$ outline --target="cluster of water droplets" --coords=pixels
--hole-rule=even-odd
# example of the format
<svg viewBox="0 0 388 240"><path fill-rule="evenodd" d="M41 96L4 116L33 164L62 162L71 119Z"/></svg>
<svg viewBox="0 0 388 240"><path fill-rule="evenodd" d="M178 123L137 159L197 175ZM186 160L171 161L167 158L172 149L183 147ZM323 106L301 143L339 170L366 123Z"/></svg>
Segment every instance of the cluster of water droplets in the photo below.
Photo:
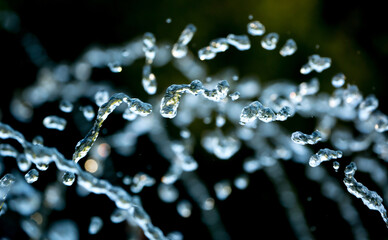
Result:
<svg viewBox="0 0 388 240"><path fill-rule="evenodd" d="M47 171L51 162L60 170L61 186L70 187L75 185L82 196L82 191L105 195L117 205L110 218L113 223L120 223L126 220L142 229L148 239L183 239L182 233L174 232L166 235L157 227L153 225L138 196L146 187L157 186L158 199L167 204L175 204L177 213L183 218L191 217L193 211L201 211L203 221L214 239L229 239L227 229L223 226L216 205L216 201L228 201L229 196L249 187L252 173L262 170L273 183L296 236L302 239L311 239L311 234L294 191L279 160L290 160L319 169L306 174L310 179L321 183L323 194L338 203L341 213L353 229L362 229L354 236L366 236L359 220L351 220L343 209L354 209L351 203L344 201L345 195L340 199L333 192L341 190L322 168L318 167L322 162L363 151L373 145L372 151L380 158L388 162L388 139L382 133L388 130L388 117L377 110L379 101L372 94L364 98L356 86L348 84L344 89L345 75L341 73L334 75L330 82L335 89L332 94L320 94L318 77L299 84L288 82L276 82L269 84L262 89L257 80L241 78L233 72L211 78L200 61L214 59L218 53L226 52L231 45L242 52L251 48L250 36L263 36L259 44L266 50L276 50L280 37L276 32L267 33L264 25L258 21L250 21L247 26L248 35L229 34L225 37L212 39L207 46L198 50L198 60L192 55L188 45L197 30L193 24L187 25L172 48L157 47L155 35L148 32L140 39L132 41L122 49L90 49L70 67L62 64L51 69L43 65L38 75L39 81L13 100L12 114L20 121L26 121L31 117L33 109L53 99L59 100L59 109L65 113L72 113L79 99L85 96L93 99L98 108L96 115L92 105L84 105L79 108L87 121L95 121L86 136L77 143L71 160L66 159L57 149L44 146L43 138L37 137L31 142L27 141L22 134L6 124L0 123L0 139L17 141L23 151L7 143L0 143L0 156L15 158L19 171L24 172L24 180L8 173L0 179L0 215L4 214L7 195L13 187L17 196L23 190L30 204L24 205L11 198L10 208L32 218L21 221L22 229L32 238L40 238L43 234L37 225L38 215L33 215L39 208L42 198L33 183L38 181L40 172ZM153 105L117 92L109 98L110 87L87 83L93 68L109 67L112 72L119 73L127 66L141 57L145 58L142 75L142 86L149 96L157 93L156 78L151 68L165 65L174 57L173 66L192 82L188 84L175 84L168 86L163 97L149 99L154 105L160 101L160 112L153 112ZM170 166L160 179L142 171L130 176L118 176L125 187L116 186L101 178L108 150L106 143L121 155L128 156L133 154L138 137L147 133L162 156L169 162ZM247 146L254 154L244 159L239 173L231 180L228 176L215 182L210 192L196 172L200 163L194 157L193 142L199 134L189 130L195 119L199 119L208 127L214 125L214 129L204 132L199 138L203 149L209 154L225 161L235 158ZM354 175L357 167L352 163L345 168L344 183L351 194L361 199L368 208L379 211L386 224L388 220L381 196L355 180ZM318 119L315 131L309 135L297 130L291 134L282 127L282 122L296 115L307 118L313 116ZM116 108L128 122L124 129L102 140L98 139L103 123ZM74 222L64 220L54 223L47 231L47 236L57 239L64 236L70 239L78 234ZM331 59L314 54L300 70L303 75L314 71L319 73L331 67ZM53 209L63 209L63 190L55 184L48 186L44 193L45 203ZM58 116L47 115L42 122L46 128L66 131L67 120ZM284 57L293 55L297 49L296 42L290 37L278 51ZM104 220L94 215L90 219L89 234L96 235L104 226ZM351 131L335 126L339 120L352 121L361 136L356 138ZM180 140L171 140L168 131L163 127L168 120L179 129ZM336 150L325 148L313 155L310 146L320 141L329 141ZM374 168L370 167L369 172L382 189L387 175L383 170L373 176ZM85 161L85 171L79 166L79 161L86 156L96 158ZM178 191L178 183L183 185L191 199ZM369 160L357 159L368 170ZM333 168L336 173L340 167L339 162L333 161ZM55 84L62 84L64 91L58 91ZM118 107L123 103L128 106L123 110ZM77 83L66 83L73 77ZM373 159L373 166L380 166ZM86 163L92 164L89 171ZM232 125L234 130L227 130Z"/></svg>

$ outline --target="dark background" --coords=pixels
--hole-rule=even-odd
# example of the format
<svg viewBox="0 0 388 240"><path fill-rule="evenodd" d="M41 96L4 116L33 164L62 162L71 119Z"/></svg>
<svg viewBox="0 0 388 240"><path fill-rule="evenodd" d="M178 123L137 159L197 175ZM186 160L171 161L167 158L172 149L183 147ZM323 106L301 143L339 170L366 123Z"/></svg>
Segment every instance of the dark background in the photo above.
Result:
<svg viewBox="0 0 388 240"><path fill-rule="evenodd" d="M253 74L258 76L263 84L274 79L287 78L300 82L310 79L312 75L304 76L298 72L309 55L315 53L332 58L332 67L319 75L321 87L324 91L332 91L329 78L339 71L345 73L348 83L356 84L365 95L373 93L380 99L380 109L387 113L386 89L387 85L388 32L385 8L378 1L350 2L308 0L252 1L215 0L179 1L120 1L116 0L74 1L42 1L0 0L0 10L8 9L18 14L21 22L22 33L29 32L36 35L50 58L57 63L72 63L91 45L106 47L120 45L148 31L155 34L157 41L162 40L176 41L183 28L189 23L195 24L198 30L190 45L194 53L213 39L230 33L245 34L249 15L263 23L268 32L278 32L281 38L293 37L299 46L294 58L283 58L276 52L263 51L259 45L259 37L252 41L252 49L246 52L229 51L208 64L208 70L212 74L226 66L234 66L243 75ZM251 184L247 190L232 193L231 197L218 205L224 225L233 239L277 239L284 236L293 240L293 233L273 187L263 172L256 172L251 179ZM70 157L74 145L84 134L76 130L58 136L40 126L41 118L56 107L58 103L47 103L39 109L33 122L26 124L16 122L8 112L10 100L15 92L34 83L38 68L29 60L22 46L19 34L13 34L0 29L0 73L1 92L0 97L1 121L11 125L25 134L28 140L39 133L54 143L59 142L61 152ZM341 217L335 204L321 196L319 185L306 181L304 167L288 162L284 167L297 192L306 213L308 223L317 239L351 239L350 229ZM67 206L66 211L53 213L49 220L65 218L76 219L82 239L90 238L87 231L90 216L98 215L103 218L105 224L101 232L93 238L106 239L113 236L117 239L125 239L126 232L124 224L112 224L108 218L115 206L104 196L91 195L85 198L77 198L73 189L66 194ZM175 212L175 205L161 203L157 198L155 188L150 188L141 193L145 208L150 215L154 224L167 233L174 230L182 231L186 239L210 239L206 229L200 222L199 210L194 209L192 218L182 219ZM142 61L138 61L118 74L111 74L108 69L96 70L92 75L94 81L109 80L115 88L134 93L142 100L147 97L140 85ZM136 161L125 162L117 160L112 164L115 169L130 169L154 167L148 171L155 176L161 176L168 165L155 151L146 136L139 139ZM241 153L222 166L199 160L203 170L198 173L210 184L228 175L232 179L238 173L230 168L241 163L245 153ZM367 209L357 198L353 201L372 239L387 239L388 234L378 213ZM167 65L166 69L158 69L158 93L162 93L168 85L186 82L180 74ZM10 222L0 219L0 234L7 228L6 236L12 239L23 239L28 237L17 227L17 217L12 215ZM215 158L199 151L195 153L196 159ZM55 176L47 176L47 181L55 181ZM309 202L305 199L312 196L316 200ZM173 19L170 24L165 23L167 18ZM182 195L186 193L178 182ZM109 118L105 125L109 132ZM343 176L336 175L339 182ZM128 170L128 175L137 171ZM121 120L113 119L111 124Z"/></svg>

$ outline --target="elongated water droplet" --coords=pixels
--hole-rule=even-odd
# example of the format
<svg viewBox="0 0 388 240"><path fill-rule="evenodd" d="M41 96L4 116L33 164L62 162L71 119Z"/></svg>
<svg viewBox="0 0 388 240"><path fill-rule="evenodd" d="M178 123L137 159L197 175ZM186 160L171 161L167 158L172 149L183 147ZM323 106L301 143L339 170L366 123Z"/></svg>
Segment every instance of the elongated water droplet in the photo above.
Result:
<svg viewBox="0 0 388 240"><path fill-rule="evenodd" d="M44 126L49 129L55 129L61 131L62 131L65 129L67 122L65 119L55 116L48 116L44 118L43 123Z"/></svg>
<svg viewBox="0 0 388 240"><path fill-rule="evenodd" d="M250 41L247 35L240 35L230 34L227 36L227 40L230 45L232 45L238 49L238 50L243 51L250 49L251 46Z"/></svg>
<svg viewBox="0 0 388 240"><path fill-rule="evenodd" d="M25 179L29 184L33 183L37 181L39 177L39 173L36 169L32 169L27 173L25 175Z"/></svg>
<svg viewBox="0 0 388 240"><path fill-rule="evenodd" d="M321 133L317 130L315 130L311 135L305 134L299 131L293 133L291 137L291 140L296 143L299 144L303 145L308 144L313 145L315 144L322 139L322 137Z"/></svg>
<svg viewBox="0 0 388 240"><path fill-rule="evenodd" d="M338 161L334 161L333 163L333 167L336 172L338 172L338 170L340 166L339 162Z"/></svg>
<svg viewBox="0 0 388 240"><path fill-rule="evenodd" d="M228 40L225 38L217 38L219 39L215 39L210 42L209 46L212 52L217 53L221 52L225 52L229 47Z"/></svg>
<svg viewBox="0 0 388 240"><path fill-rule="evenodd" d="M103 222L101 218L96 216L93 216L90 221L90 224L88 230L89 234L94 235L98 233L101 229L103 225Z"/></svg>
<svg viewBox="0 0 388 240"><path fill-rule="evenodd" d="M151 72L151 68L150 65L145 65L143 68L143 74L142 83L143 87L148 94L153 95L156 93L157 89L157 84L155 75Z"/></svg>

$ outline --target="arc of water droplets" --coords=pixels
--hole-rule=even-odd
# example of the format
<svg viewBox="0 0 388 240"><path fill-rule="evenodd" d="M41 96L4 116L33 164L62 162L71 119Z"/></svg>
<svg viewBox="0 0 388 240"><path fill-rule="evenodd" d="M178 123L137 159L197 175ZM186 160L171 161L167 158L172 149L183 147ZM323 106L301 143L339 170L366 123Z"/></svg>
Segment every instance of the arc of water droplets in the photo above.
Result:
<svg viewBox="0 0 388 240"><path fill-rule="evenodd" d="M370 209L379 211L388 229L388 218L386 210L383 204L383 199L374 191L369 190L368 188L361 183L357 181L354 177L357 168L356 163L352 162L344 169L345 177L343 181L349 192L356 197L361 199L366 206Z"/></svg>
<svg viewBox="0 0 388 240"><path fill-rule="evenodd" d="M327 148L323 149L321 149L315 154L311 156L309 160L309 164L311 167L315 167L319 166L321 162L326 161L333 159L341 158L342 156L342 151L339 151L331 150Z"/></svg>
<svg viewBox="0 0 388 240"><path fill-rule="evenodd" d="M262 121L265 122L280 121L284 121L289 117L291 116L291 108L287 106L282 107L280 111L276 114L272 109L268 107L264 107L259 101L254 101L249 105L243 108L242 111L240 115L240 125L244 125L257 119L257 118Z"/></svg>
<svg viewBox="0 0 388 240"><path fill-rule="evenodd" d="M97 194L104 194L114 202L118 208L128 212L128 217L132 217L135 223L143 230L146 237L152 240L166 240L166 238L161 230L157 227L153 225L148 214L145 211L125 190L112 184L105 180L96 178L92 174L85 172L73 161L67 160L62 154L58 152L56 148L49 148L42 145L34 145L31 143L26 141L23 135L9 126L0 122L0 139L13 139L19 142L22 146L27 159L36 165L44 163L48 165L50 162L54 162L59 170L73 173L78 175L78 184L83 187L88 191ZM3 187L3 178L0 182L0 187ZM117 94L120 95L124 95L128 100L131 99L124 94ZM112 105L106 104L102 108L106 107ZM118 100L112 96L110 103L112 99ZM139 106L139 100L135 103ZM145 114L143 110L138 110Z"/></svg>
<svg viewBox="0 0 388 240"><path fill-rule="evenodd" d="M196 96L201 95L210 100L217 102L221 101L226 98L230 88L228 83L226 80L220 81L215 89L210 90L203 87L202 82L198 80L194 80L189 84L175 85L175 84L168 87L164 96L161 101L160 114L165 118L173 118L176 116L178 107L179 107L180 100L184 93L188 93L192 94Z"/></svg>
<svg viewBox="0 0 388 240"><path fill-rule="evenodd" d="M117 93L112 95L108 102L104 104L99 108L98 113L93 126L87 135L81 140L76 144L75 151L72 158L76 163L86 155L96 140L99 134L100 129L102 125L105 120L109 115L111 113L123 102L127 104L130 111L136 114L141 116L145 116L149 115L152 111L152 107L149 103L145 103L138 99L129 97L123 93Z"/></svg>
<svg viewBox="0 0 388 240"><path fill-rule="evenodd" d="M296 143L299 144L304 145L308 144L313 145L315 144L322 139L322 137L321 133L317 130L315 130L311 135L305 134L299 131L292 133L291 140Z"/></svg>
<svg viewBox="0 0 388 240"><path fill-rule="evenodd" d="M182 58L186 56L188 51L187 46L193 37L196 31L196 27L192 24L188 24L182 32L178 40L173 46L172 50L171 51L173 57L178 58Z"/></svg>
<svg viewBox="0 0 388 240"><path fill-rule="evenodd" d="M157 84L155 75L153 74L151 70L151 66L155 58L156 54L156 40L153 34L148 32L144 34L143 39L143 51L145 55L145 64L143 68L142 79L142 84L146 92L150 95L154 95L156 92L157 88Z"/></svg>

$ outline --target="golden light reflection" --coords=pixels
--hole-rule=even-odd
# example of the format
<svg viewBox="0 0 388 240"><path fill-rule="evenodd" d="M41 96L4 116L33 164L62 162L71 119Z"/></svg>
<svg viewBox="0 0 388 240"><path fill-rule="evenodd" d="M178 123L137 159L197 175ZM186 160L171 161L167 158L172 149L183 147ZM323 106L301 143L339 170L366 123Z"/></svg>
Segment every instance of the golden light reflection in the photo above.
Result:
<svg viewBox="0 0 388 240"><path fill-rule="evenodd" d="M87 171L91 173L95 173L98 169L98 164L96 160L93 159L89 159L85 162L84 166L86 170Z"/></svg>
<svg viewBox="0 0 388 240"><path fill-rule="evenodd" d="M31 219L35 221L38 225L42 224L43 220L43 219L42 215L38 212L35 213L31 215Z"/></svg>
<svg viewBox="0 0 388 240"><path fill-rule="evenodd" d="M105 143L101 143L101 145L100 143L97 149L97 152L100 157L104 158L108 157L111 151L111 148L109 144Z"/></svg>

